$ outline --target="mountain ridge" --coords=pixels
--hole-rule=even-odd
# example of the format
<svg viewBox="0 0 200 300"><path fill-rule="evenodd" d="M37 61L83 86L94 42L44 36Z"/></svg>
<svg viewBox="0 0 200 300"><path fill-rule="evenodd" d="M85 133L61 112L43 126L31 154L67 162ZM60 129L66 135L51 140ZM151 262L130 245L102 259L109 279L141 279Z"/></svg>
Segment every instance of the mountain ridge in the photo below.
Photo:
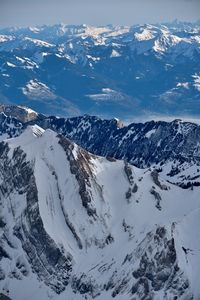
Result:
<svg viewBox="0 0 200 300"><path fill-rule="evenodd" d="M94 116L85 115L80 117L66 118L59 118L59 117L39 115L35 114L35 119L29 122L24 122L14 119L17 126L16 134L13 128L9 136L15 136L21 133L27 125L36 124L45 129L51 129L64 136L72 140L85 149L97 155L111 157L118 159L125 159L130 163L140 168L155 167L161 172L165 179L184 188L192 188L193 185L200 185L200 179L199 171L200 167L200 150L199 146L200 136L200 125L194 123L181 121L177 119L171 122L157 121L151 121L144 123L133 123L126 126L118 119L105 120ZM9 133L9 127L6 123L2 125L1 134ZM14 108L14 115L10 112L11 116L17 116ZM15 124L11 127L15 128Z"/></svg>
<svg viewBox="0 0 200 300"><path fill-rule="evenodd" d="M12 299L33 299L36 291L38 298L62 300L67 296L74 300L86 299L130 299L134 298L139 299L170 299L175 296L181 299L198 299L200 291L196 280L198 272L199 252L198 226L193 227L193 222L199 223L199 211L198 186L192 190L184 190L165 181L159 173L156 177L149 169L141 170L122 161L95 156L80 148L69 140L49 129L45 131L36 125L27 127L23 133L17 137L5 140L0 145L1 182L0 187L1 200L0 281L1 290ZM185 227L189 230L190 234L184 232ZM192 266L193 272L189 271Z"/></svg>
<svg viewBox="0 0 200 300"><path fill-rule="evenodd" d="M164 25L141 25L130 27L112 27L72 26L62 25L41 27L37 32L26 29L15 30L12 37L11 31L0 30L0 51L1 55L0 64L0 76L1 80L0 91L1 98L3 102L23 105L33 107L34 110L50 114L74 116L86 113L111 117L116 116L130 118L158 114L199 116L199 75L200 35L199 24L174 24Z"/></svg>
<svg viewBox="0 0 200 300"><path fill-rule="evenodd" d="M150 25L118 26L59 25L23 28L0 29L0 129L0 298L12 300L32 300L36 298L46 300L111 300L200 300L199 276L200 256L200 200L199 196L200 182L200 124L177 119L167 122L163 120L123 124L122 118L129 119L155 115L188 116L200 117L200 75L199 71L200 51L200 23L177 22Z"/></svg>

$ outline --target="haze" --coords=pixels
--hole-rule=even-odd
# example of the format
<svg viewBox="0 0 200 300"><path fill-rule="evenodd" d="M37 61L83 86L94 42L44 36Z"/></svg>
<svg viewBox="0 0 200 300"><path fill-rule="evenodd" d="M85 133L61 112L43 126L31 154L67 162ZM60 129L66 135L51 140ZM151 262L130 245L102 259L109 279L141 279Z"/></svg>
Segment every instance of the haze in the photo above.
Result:
<svg viewBox="0 0 200 300"><path fill-rule="evenodd" d="M0 0L0 27L17 26L30 26L46 24L64 23L69 24L81 24L102 25L111 24L130 25L138 23L153 23L169 21L176 19L183 21L195 21L199 19L200 15L200 0L106 0L55 0L36 0L32 1L26 0Z"/></svg>

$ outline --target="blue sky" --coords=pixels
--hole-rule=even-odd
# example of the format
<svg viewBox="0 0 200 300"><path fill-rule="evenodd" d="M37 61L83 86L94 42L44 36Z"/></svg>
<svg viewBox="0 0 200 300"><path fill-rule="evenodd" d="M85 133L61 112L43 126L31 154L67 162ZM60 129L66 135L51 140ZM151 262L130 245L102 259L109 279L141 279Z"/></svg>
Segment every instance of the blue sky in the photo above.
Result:
<svg viewBox="0 0 200 300"><path fill-rule="evenodd" d="M29 26L47 24L63 23L70 24L84 24L99 25L112 24L129 25L139 23L152 23L170 21L176 19L186 21L194 21L200 18L200 0L33 0L0 0L0 27L15 26Z"/></svg>

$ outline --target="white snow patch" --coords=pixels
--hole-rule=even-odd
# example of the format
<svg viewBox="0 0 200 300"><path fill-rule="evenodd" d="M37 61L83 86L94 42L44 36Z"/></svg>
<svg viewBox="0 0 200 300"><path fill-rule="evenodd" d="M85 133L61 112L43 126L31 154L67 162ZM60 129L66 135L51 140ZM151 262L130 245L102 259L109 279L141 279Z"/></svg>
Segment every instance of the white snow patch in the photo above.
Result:
<svg viewBox="0 0 200 300"><path fill-rule="evenodd" d="M95 61L99 61L100 59L100 57L94 57L90 55L86 55L87 58L90 59L95 62Z"/></svg>
<svg viewBox="0 0 200 300"><path fill-rule="evenodd" d="M32 99L43 99L47 98L48 99L53 100L57 97L54 94L46 84L42 83L37 80L30 80L24 88L22 88L23 93L29 98Z"/></svg>
<svg viewBox="0 0 200 300"><path fill-rule="evenodd" d="M139 33L137 32L134 34L135 38L139 41L149 40L154 38L155 36L153 31L146 28L140 33L139 31Z"/></svg>
<svg viewBox="0 0 200 300"><path fill-rule="evenodd" d="M29 30L35 33L39 33L40 32L40 28L36 27L29 27Z"/></svg>
<svg viewBox="0 0 200 300"><path fill-rule="evenodd" d="M111 55L110 56L111 58L116 57L120 57L121 55L117 50L113 49Z"/></svg>
<svg viewBox="0 0 200 300"><path fill-rule="evenodd" d="M11 41L15 39L15 37L7 35L0 35L0 43L5 43L3 42Z"/></svg>
<svg viewBox="0 0 200 300"><path fill-rule="evenodd" d="M15 68L17 66L15 64L8 62L5 63L10 67Z"/></svg>
<svg viewBox="0 0 200 300"><path fill-rule="evenodd" d="M177 87L182 87L186 89L189 89L189 82L183 82L181 83L180 81L178 84L177 82Z"/></svg>
<svg viewBox="0 0 200 300"><path fill-rule="evenodd" d="M28 42L32 42L34 44L41 47L46 47L50 48L54 46L54 45L44 41L38 39L28 38L30 37L25 37L25 38L24 40Z"/></svg>
<svg viewBox="0 0 200 300"><path fill-rule="evenodd" d="M145 137L150 138L156 131L156 129L153 129L151 130L145 134Z"/></svg>
<svg viewBox="0 0 200 300"><path fill-rule="evenodd" d="M108 88L102 88L102 93L89 95L86 95L90 98L95 101L114 101L116 102L121 101L125 99L125 96L121 93L112 89Z"/></svg>

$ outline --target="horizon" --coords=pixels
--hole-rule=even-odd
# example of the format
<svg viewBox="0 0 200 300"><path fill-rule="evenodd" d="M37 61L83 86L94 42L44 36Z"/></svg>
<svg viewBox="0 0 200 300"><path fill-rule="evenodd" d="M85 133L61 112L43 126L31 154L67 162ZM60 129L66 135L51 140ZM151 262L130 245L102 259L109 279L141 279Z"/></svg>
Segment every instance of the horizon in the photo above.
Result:
<svg viewBox="0 0 200 300"><path fill-rule="evenodd" d="M197 59L196 55L199 53L199 37L200 19L193 21L183 21L177 18L171 21L151 23L120 25L109 24L105 25L91 25L84 23L79 25L68 24L64 22L46 25L8 27L0 30L0 34L13 36L16 43L12 43L12 39L2 37L1 47L8 53L13 49L13 55L5 57L5 64L8 60L8 74L2 74L2 81L5 85L5 102L30 103L32 108L42 113L54 112L60 116L75 116L87 113L105 118L118 117L126 122L156 119L164 120L168 118L173 119L199 119L200 113L198 101L199 97L198 93L200 76L197 63L191 66L191 71L187 59ZM35 94L30 92L31 89L43 92L45 97L54 97L58 103L62 103L63 107L55 103L41 100L35 101ZM26 42L26 36L34 39L43 40L50 44L50 48L46 49L41 48L43 44L36 45L34 41ZM181 70L179 58L176 62L170 53L177 57L178 53L182 56L187 64L184 75ZM150 53L150 58L147 67L133 59L133 52L136 56L143 54L145 62ZM91 41L91 47L87 47L88 40L82 39L82 35L94 36L95 44ZM19 84L14 75L22 71L22 64L24 75ZM54 66L57 62L62 64L55 78ZM128 57L130 61L130 67L118 57ZM158 82L154 72L162 75L164 80ZM26 65L27 56L32 63L32 67ZM48 57L47 53L56 55L52 61ZM52 73L49 78L43 71L43 65L48 73ZM73 45L70 44L71 34L74 35ZM75 72L74 64L79 68L79 73ZM13 100L18 91L19 93L18 100ZM155 69L151 58L156 59ZM15 78L11 85L9 76ZM97 36L102 38L103 42L96 40ZM83 53L79 51L80 46L84 49ZM104 41L106 46L106 55L104 51ZM114 74L119 71L119 78ZM30 79L30 68L33 72ZM37 72L33 71L36 66ZM118 102L114 101L117 96ZM20 58L16 60L15 55ZM161 61L157 55L162 57ZM64 45L58 48L59 44ZM148 79L151 73L152 78ZM116 32L114 35L109 33ZM35 56L34 52L39 53ZM8 97L6 93L10 93ZM190 102L194 104L190 106Z"/></svg>
<svg viewBox="0 0 200 300"><path fill-rule="evenodd" d="M199 0L170 0L166 1L162 0L142 0L139 2L136 0L126 0L122 2L119 0L111 0L108 2L105 0L73 0L59 0L55 2L52 0L36 0L34 1L18 0L16 4L14 0L2 0L0 4L0 28L13 27L25 27L48 25L64 23L77 25L82 24L91 24L91 26L104 26L107 24L130 26L130 25L147 23L151 24L172 22L173 20L177 19L183 22L194 22L199 20L200 2Z"/></svg>
<svg viewBox="0 0 200 300"><path fill-rule="evenodd" d="M103 27L108 27L110 26L114 28L117 27L126 27L130 28L136 26L141 26L148 25L155 26L162 25L164 26L170 24L177 24L200 25L200 18L194 21L187 21L176 19L170 21L154 22L156 23L151 22L137 23L133 23L129 25L125 24L116 24L116 25L111 23L109 24L96 25L88 23L82 23L78 24L59 22L61 23L55 23L49 24L43 23L45 24L40 24L20 26L13 26L1 27L0 25L0 30L13 29L28 29L33 28L31 29L38 28L47 27L62 26L66 26L66 27L70 26L79 27L77 26L88 27L100 28Z"/></svg>

